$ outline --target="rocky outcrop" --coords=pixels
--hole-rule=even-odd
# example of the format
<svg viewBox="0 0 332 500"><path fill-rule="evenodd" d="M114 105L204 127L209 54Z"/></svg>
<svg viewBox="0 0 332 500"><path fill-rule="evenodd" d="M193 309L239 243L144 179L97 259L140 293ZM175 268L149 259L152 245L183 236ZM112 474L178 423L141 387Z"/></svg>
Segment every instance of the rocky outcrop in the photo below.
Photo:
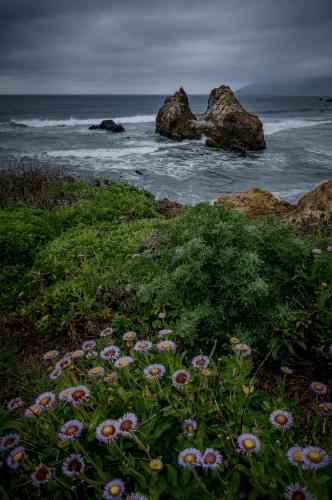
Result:
<svg viewBox="0 0 332 500"><path fill-rule="evenodd" d="M158 201L159 207L158 212L167 219L169 219L174 217L180 213L183 209L184 208L183 204L182 204L165 198Z"/></svg>
<svg viewBox="0 0 332 500"><path fill-rule="evenodd" d="M254 218L266 215L274 215L284 222L290 222L296 224L300 233L317 233L321 235L331 235L332 229L332 179L316 187L316 188L301 198L297 204L293 205L277 199L268 191L262 190L258 188L254 188L246 192L223 196L214 201L216 206L222 203L228 203L237 211L248 213L249 216Z"/></svg>
<svg viewBox="0 0 332 500"><path fill-rule="evenodd" d="M289 212L292 207L289 203L280 201L268 191L257 188L254 188L246 192L222 196L216 200L215 205L218 205L222 203L228 203L237 211L246 212L253 216L267 215L269 214L284 215Z"/></svg>
<svg viewBox="0 0 332 500"><path fill-rule="evenodd" d="M193 139L199 139L202 133L198 130L192 129L192 122L196 121L196 117L191 111L187 95L182 87L173 95L167 97L156 118L156 133L174 140Z"/></svg>
<svg viewBox="0 0 332 500"><path fill-rule="evenodd" d="M98 125L92 125L88 128L91 130L104 130L115 133L124 132L125 128L120 124L115 123L113 120L109 119L105 120L101 120L103 121Z"/></svg>
<svg viewBox="0 0 332 500"><path fill-rule="evenodd" d="M197 119L191 112L187 95L182 88L172 96L167 97L157 116L156 123L156 132L174 140L191 139L200 139L203 135L207 137L206 145L214 147L220 147L241 152L248 150L257 150L266 148L264 137L263 126L258 117L249 113L244 109L236 98L230 87L223 85L212 90L209 97L207 110L202 118Z"/></svg>

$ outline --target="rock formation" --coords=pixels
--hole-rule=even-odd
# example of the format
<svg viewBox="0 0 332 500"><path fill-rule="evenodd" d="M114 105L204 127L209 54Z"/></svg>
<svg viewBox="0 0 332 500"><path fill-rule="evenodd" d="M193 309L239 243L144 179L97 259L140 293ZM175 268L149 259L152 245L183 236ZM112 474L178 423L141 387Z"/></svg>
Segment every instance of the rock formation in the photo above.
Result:
<svg viewBox="0 0 332 500"><path fill-rule="evenodd" d="M124 132L125 128L120 124L115 123L113 120L109 119L105 120L101 120L103 121L98 125L92 125L88 128L91 130L96 130L96 129L109 131L115 133Z"/></svg>
<svg viewBox="0 0 332 500"><path fill-rule="evenodd" d="M300 199L296 205L293 205L277 199L268 191L254 188L246 192L223 196L216 200L215 205L223 203L228 203L233 206L234 210L248 213L251 217L255 218L261 216L273 214L283 221L296 224L301 232L317 232L322 235L330 235L332 231L332 179L320 185Z"/></svg>
<svg viewBox="0 0 332 500"><path fill-rule="evenodd" d="M280 201L268 191L257 188L254 188L245 192L222 196L216 200L215 205L218 205L222 203L229 203L237 211L250 213L250 215L255 216L273 214L280 215L284 215L289 212L292 207L292 205L286 202Z"/></svg>
<svg viewBox="0 0 332 500"><path fill-rule="evenodd" d="M168 96L165 100L163 105L160 109L156 118L156 133L174 140L193 139L199 139L202 133L198 130L192 129L192 122L196 121L196 117L191 111L187 95L182 86L174 95Z"/></svg>
<svg viewBox="0 0 332 500"><path fill-rule="evenodd" d="M262 124L258 117L247 112L241 105L236 98L230 87L223 85L212 90L209 97L207 110L202 118L197 119L191 112L187 95L182 88L172 96L167 97L157 116L156 123L156 132L173 140L192 139L199 139L203 135L207 137L206 145L216 147L220 147L241 152L248 150L257 150L266 148Z"/></svg>

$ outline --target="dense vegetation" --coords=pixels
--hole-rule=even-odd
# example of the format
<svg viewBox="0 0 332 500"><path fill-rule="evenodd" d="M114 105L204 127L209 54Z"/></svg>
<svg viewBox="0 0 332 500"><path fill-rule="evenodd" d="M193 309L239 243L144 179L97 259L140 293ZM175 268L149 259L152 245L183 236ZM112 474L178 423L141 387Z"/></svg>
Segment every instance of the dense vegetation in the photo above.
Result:
<svg viewBox="0 0 332 500"><path fill-rule="evenodd" d="M253 221L223 205L215 207L205 204L185 208L177 217L166 221L158 211L158 204L150 194L124 183L96 186L59 175L38 179L40 172L36 170L8 182L8 172L0 178L1 205L0 218L0 288L2 336L0 374L3 380L2 398L19 395L29 404L43 391L50 389L58 394L62 389L80 384L89 386L92 396L80 408L63 402L35 419L20 418L10 421L4 411L1 435L11 430L20 432L23 442L33 449L22 465L27 474L42 461L55 472L60 459L56 435L48 432L50 424L55 428L72 418L81 419L87 432L82 442L73 441L71 451L82 455L86 463L84 481L75 482L78 497L99 496L104 484L114 476L125 480L127 490L138 489L150 498L200 498L209 490L212 498L282 498L288 483L302 482L319 498L326 498L329 486L326 469L317 480L314 472L290 467L285 452L294 444L323 446L331 455L331 426L319 414L318 403L310 395L307 384L313 380L329 380L331 332L332 254L327 251L328 238L296 235L294 228L270 218ZM116 384L106 384L103 378L85 378L84 373L93 365L108 368L110 362L84 359L51 383L40 363L41 350L54 349L64 352L88 338L94 340L105 325L114 327L114 342L119 343L126 330L136 330L140 339L154 340L157 330L172 328L178 350L167 353L136 353L132 344L124 343L122 350L136 361L125 370L117 370L119 377ZM117 419L126 412L135 412L140 424L134 438L108 447L96 446L94 439L95 427L107 418ZM217 472L198 474L196 468L177 470L177 451L189 446L203 450L210 447L219 449L225 459ZM201 352L210 353L213 348L209 373L191 368L191 384L183 391L174 390L170 377L175 370L190 365L191 357ZM235 453L237 437L255 428L262 439L262 454L245 456ZM294 426L288 431L272 431L268 415L277 408L286 408L294 413ZM250 360L232 354L228 342L233 336L252 346L256 369ZM50 498L57 498L56 485L65 489L68 498L74 498L69 480L57 473L55 478L46 487ZM149 382L142 371L150 363L163 363L168 371L165 379ZM187 441L180 430L186 417L197 420L199 433ZM20 497L26 476L19 478L13 473L6 484L13 497ZM279 366L286 363L293 367L299 384L279 378ZM162 471L151 471L147 460L161 455L164 465ZM268 372L271 391L265 391L259 374ZM299 398L304 386L306 397L299 406ZM113 342L103 339L98 350ZM34 189L27 189L32 177ZM252 393L246 387L258 385ZM290 392L296 398L289 402ZM39 433L40 443L33 438Z"/></svg>

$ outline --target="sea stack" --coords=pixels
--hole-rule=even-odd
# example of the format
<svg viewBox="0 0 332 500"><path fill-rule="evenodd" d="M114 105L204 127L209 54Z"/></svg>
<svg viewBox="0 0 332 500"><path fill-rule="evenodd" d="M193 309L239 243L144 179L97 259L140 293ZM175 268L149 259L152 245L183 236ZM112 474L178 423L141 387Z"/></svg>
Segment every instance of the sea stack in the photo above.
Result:
<svg viewBox="0 0 332 500"><path fill-rule="evenodd" d="M157 116L156 123L156 132L173 140L196 139L207 136L206 145L239 152L244 152L248 150L260 150L266 147L262 123L257 116L247 112L238 101L230 87L223 85L211 91L208 101L208 107L202 118L197 119L191 111L187 95L183 88L182 88L172 96L167 97Z"/></svg>

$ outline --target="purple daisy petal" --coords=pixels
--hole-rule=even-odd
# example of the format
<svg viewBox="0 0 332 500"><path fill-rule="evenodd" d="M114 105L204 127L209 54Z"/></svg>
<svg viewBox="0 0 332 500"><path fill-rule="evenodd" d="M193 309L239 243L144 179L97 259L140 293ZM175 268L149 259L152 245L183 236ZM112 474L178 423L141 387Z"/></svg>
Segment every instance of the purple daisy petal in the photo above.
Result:
<svg viewBox="0 0 332 500"><path fill-rule="evenodd" d="M310 493L302 486L298 483L296 483L288 486L286 490L284 495L285 499L290 500L300 500L298 499L305 500L312 500L312 497Z"/></svg>
<svg viewBox="0 0 332 500"><path fill-rule="evenodd" d="M106 484L104 488L103 498L106 500L119 500L122 496L125 491L125 486L122 480L118 479L115 479Z"/></svg>
<svg viewBox="0 0 332 500"><path fill-rule="evenodd" d="M17 446L20 440L20 436L16 433L10 433L0 438L0 451L7 451L11 449L12 448Z"/></svg>
<svg viewBox="0 0 332 500"><path fill-rule="evenodd" d="M201 370L208 367L210 362L210 358L208 356L202 355L198 355L192 359L192 365L196 368L201 369Z"/></svg>
<svg viewBox="0 0 332 500"><path fill-rule="evenodd" d="M42 485L47 483L51 478L51 474L49 470L46 465L42 464L39 464L35 470L31 475L32 484L36 487L40 487Z"/></svg>
<svg viewBox="0 0 332 500"><path fill-rule="evenodd" d="M155 379L160 378L164 376L166 372L166 369L164 365L160 364L151 364L144 369L144 373L147 377L151 379Z"/></svg>
<svg viewBox="0 0 332 500"><path fill-rule="evenodd" d="M134 347L134 350L138 352L143 352L151 350L153 346L152 342L147 340L142 340L144 341L137 341Z"/></svg>
<svg viewBox="0 0 332 500"><path fill-rule="evenodd" d="M323 449L319 447L315 446L310 446L303 449L304 463L304 468L311 469L318 469L326 467L330 462L331 460L327 452Z"/></svg>
<svg viewBox="0 0 332 500"><path fill-rule="evenodd" d="M107 443L116 439L119 433L119 424L117 420L109 419L103 422L97 427L96 432L96 438L100 441L105 442Z"/></svg>
<svg viewBox="0 0 332 500"><path fill-rule="evenodd" d="M222 455L216 450L211 448L207 448L202 456L202 460L201 461L202 467L208 469L213 469L211 470L218 468L219 466L222 462Z"/></svg>
<svg viewBox="0 0 332 500"><path fill-rule="evenodd" d="M27 456L25 451L23 447L16 447L10 452L6 460L6 462L7 466L14 470L18 469L20 465L26 457Z"/></svg>
<svg viewBox="0 0 332 500"><path fill-rule="evenodd" d="M186 468L199 467L201 466L202 457L200 452L198 449L194 448L187 448L180 452L179 456L178 457L178 461L179 465Z"/></svg>
<svg viewBox="0 0 332 500"><path fill-rule="evenodd" d="M189 384L190 380L190 374L188 371L184 370L177 370L172 376L172 383L175 387L180 388L181 388Z"/></svg>
<svg viewBox="0 0 332 500"><path fill-rule="evenodd" d="M85 468L85 464L83 458L80 454L71 454L66 460L63 464L62 467L62 471L64 475L71 477L76 477L83 473Z"/></svg>
<svg viewBox="0 0 332 500"><path fill-rule="evenodd" d="M293 424L293 418L290 412L287 411L282 409L275 409L270 415L269 419L271 424L278 429L286 429L290 428Z"/></svg>
<svg viewBox="0 0 332 500"><path fill-rule="evenodd" d="M194 432L197 428L197 423L195 420L191 419L186 419L183 424L183 429L182 427L183 433L184 435L189 436L193 436L194 434Z"/></svg>
<svg viewBox="0 0 332 500"><path fill-rule="evenodd" d="M45 408L48 408L52 406L56 403L56 397L54 393L50 392L46 392L38 396L38 397L35 402L36 405L39 405Z"/></svg>
<svg viewBox="0 0 332 500"><path fill-rule="evenodd" d="M319 395L324 395L328 392L328 388L327 387L324 383L316 381L315 381L311 383L310 382L309 388L314 392Z"/></svg>
<svg viewBox="0 0 332 500"><path fill-rule="evenodd" d="M136 429L137 423L137 418L135 414L131 413L127 413L122 417L118 420L119 429L119 433L124 436L131 436Z"/></svg>
<svg viewBox="0 0 332 500"><path fill-rule="evenodd" d="M171 351L176 349L176 345L173 341L169 340L163 340L157 344L157 349L160 351Z"/></svg>
<svg viewBox="0 0 332 500"><path fill-rule="evenodd" d="M115 346L109 346L105 348L101 351L100 356L103 360L114 360L118 358L120 354L120 350L119 347Z"/></svg>
<svg viewBox="0 0 332 500"><path fill-rule="evenodd" d="M286 454L287 458L291 465L296 466L301 465L301 467L304 463L304 461L303 448L302 448L298 446L294 446L290 448L289 448Z"/></svg>
<svg viewBox="0 0 332 500"><path fill-rule="evenodd" d="M60 440L63 441L69 441L79 437L83 429L83 425L79 420L75 419L74 420L70 420L65 423L61 428L60 432L58 435Z"/></svg>
<svg viewBox="0 0 332 500"><path fill-rule="evenodd" d="M124 356L124 357L119 358L115 361L114 366L117 368L121 369L127 367L128 365L134 361L132 357L128 356Z"/></svg>
<svg viewBox="0 0 332 500"><path fill-rule="evenodd" d="M247 433L243 433L245 434L241 434L237 440L237 446L239 450L248 455L250 455L259 451L260 449L260 441L255 435Z"/></svg>

